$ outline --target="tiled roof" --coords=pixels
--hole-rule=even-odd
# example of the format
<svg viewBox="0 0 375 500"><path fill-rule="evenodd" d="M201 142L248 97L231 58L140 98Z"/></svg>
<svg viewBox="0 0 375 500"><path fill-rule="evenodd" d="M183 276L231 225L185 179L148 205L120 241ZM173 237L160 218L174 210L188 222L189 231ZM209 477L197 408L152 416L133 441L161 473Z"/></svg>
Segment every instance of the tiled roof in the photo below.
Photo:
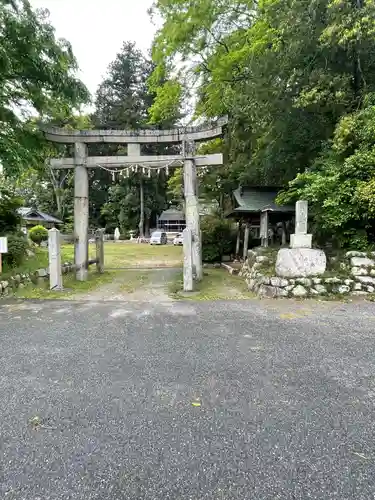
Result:
<svg viewBox="0 0 375 500"><path fill-rule="evenodd" d="M183 212L174 207L172 207L168 209L164 211L163 211L159 218L160 221L173 221L171 220L180 221L185 220L185 216Z"/></svg>
<svg viewBox="0 0 375 500"><path fill-rule="evenodd" d="M18 214L24 219L26 220L43 221L45 222L61 224L63 222L62 221L48 214L32 208L26 207L22 207L17 210Z"/></svg>
<svg viewBox="0 0 375 500"><path fill-rule="evenodd" d="M289 205L283 206L278 205L274 202L278 192L278 189L266 188L256 188L244 187L236 189L233 193L237 206L232 213L245 212L259 213L267 209L276 212L294 213L294 207Z"/></svg>

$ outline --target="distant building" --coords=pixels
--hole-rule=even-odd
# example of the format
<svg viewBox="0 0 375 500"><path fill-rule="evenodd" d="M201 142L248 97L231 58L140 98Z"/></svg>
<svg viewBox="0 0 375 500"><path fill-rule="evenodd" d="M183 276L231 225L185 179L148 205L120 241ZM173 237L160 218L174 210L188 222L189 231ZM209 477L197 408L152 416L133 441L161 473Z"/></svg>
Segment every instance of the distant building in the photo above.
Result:
<svg viewBox="0 0 375 500"><path fill-rule="evenodd" d="M157 223L157 228L169 232L175 233L176 232L180 232L184 230L186 226L186 222L184 212L177 209L177 207L171 207L163 212L158 218Z"/></svg>
<svg viewBox="0 0 375 500"><path fill-rule="evenodd" d="M22 220L22 226L28 229L36 225L41 225L49 229L57 226L64 223L55 217L48 214L40 211L34 208L21 207L17 212L21 216Z"/></svg>
<svg viewBox="0 0 375 500"><path fill-rule="evenodd" d="M177 232L181 232L185 229L186 225L186 221L184 211L180 210L176 207L173 206L162 212L157 221L157 229L161 229L167 232L175 233ZM217 210L218 206L217 202L207 202L203 200L199 200L199 215L202 216L208 215L215 212Z"/></svg>

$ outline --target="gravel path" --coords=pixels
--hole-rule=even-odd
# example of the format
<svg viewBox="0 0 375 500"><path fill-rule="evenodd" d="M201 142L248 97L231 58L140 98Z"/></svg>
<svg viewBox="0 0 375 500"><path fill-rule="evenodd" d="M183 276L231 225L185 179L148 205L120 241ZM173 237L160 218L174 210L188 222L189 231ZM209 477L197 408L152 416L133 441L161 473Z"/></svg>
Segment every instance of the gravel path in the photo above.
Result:
<svg viewBox="0 0 375 500"><path fill-rule="evenodd" d="M303 500L310 499L369 500L374 498L375 452L375 305L370 303L335 304L291 303L285 309L281 302L239 301L198 303L153 301L124 303L117 300L106 301L99 295L96 300L0 303L0 498L7 500L248 500Z"/></svg>
<svg viewBox="0 0 375 500"><path fill-rule="evenodd" d="M170 302L171 300L168 294L168 283L173 280L179 272L179 269L163 268L153 270L147 269L143 271L140 269L136 271L132 270L124 271L119 270L112 282L103 285L97 289L83 294L79 294L71 296L71 300L82 301L119 301L123 302L134 301L149 302L147 301L158 302ZM127 291L124 287L129 279L133 279L137 274L141 275L142 273L147 277L147 281L143 287L140 283L136 283L135 289L131 291Z"/></svg>

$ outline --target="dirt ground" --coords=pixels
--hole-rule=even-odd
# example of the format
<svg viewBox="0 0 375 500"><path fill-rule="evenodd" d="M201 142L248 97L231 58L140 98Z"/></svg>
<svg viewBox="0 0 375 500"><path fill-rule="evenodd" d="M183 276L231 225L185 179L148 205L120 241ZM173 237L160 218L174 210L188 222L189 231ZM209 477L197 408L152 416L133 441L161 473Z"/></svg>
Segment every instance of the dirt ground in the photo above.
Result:
<svg viewBox="0 0 375 500"><path fill-rule="evenodd" d="M146 302L150 301L155 302L168 302L172 301L168 294L168 285L176 276L180 271L177 269L164 268L160 269L132 271L121 271L119 270L112 282L104 284L98 288L85 293L78 293L71 296L70 300L95 301L135 301Z"/></svg>

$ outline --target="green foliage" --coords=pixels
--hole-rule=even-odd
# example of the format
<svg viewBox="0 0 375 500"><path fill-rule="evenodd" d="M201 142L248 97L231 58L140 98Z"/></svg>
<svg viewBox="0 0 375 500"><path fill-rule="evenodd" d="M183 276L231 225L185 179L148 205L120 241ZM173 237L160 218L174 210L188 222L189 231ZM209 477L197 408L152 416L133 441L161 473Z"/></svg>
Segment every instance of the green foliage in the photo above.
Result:
<svg viewBox="0 0 375 500"><path fill-rule="evenodd" d="M77 66L70 44L64 40L56 40L53 28L48 21L48 12L44 10L33 10L27 0L15 0L11 2L2 2L0 6L0 19L2 28L0 40L0 59L1 63L0 86L1 90L0 103L0 114L2 125L0 135L0 159L6 172L15 174L24 168L38 165L42 146L45 142L35 123L25 120L25 115L32 113L44 118L68 114L72 108L88 101L89 95L84 85L74 76Z"/></svg>
<svg viewBox="0 0 375 500"><path fill-rule="evenodd" d="M40 245L43 241L47 241L48 239L48 230L44 227L40 225L38 225L33 227L29 230L28 235L32 242L37 243L35 244Z"/></svg>
<svg viewBox="0 0 375 500"><path fill-rule="evenodd" d="M156 96L155 100L149 109L150 123L154 124L167 121L174 117L179 115L179 111L181 107L182 91L181 84L176 80L169 80L164 83L164 85L156 88Z"/></svg>
<svg viewBox="0 0 375 500"><path fill-rule="evenodd" d="M22 263L26 256L26 252L29 246L26 238L24 234L20 233L13 233L7 235L8 247L8 253L2 255L4 264L8 267L14 267L18 266Z"/></svg>
<svg viewBox="0 0 375 500"><path fill-rule="evenodd" d="M108 201L102 206L101 213L106 222L106 230L112 233L119 225L121 232L125 233L130 230L134 230L138 227L140 215L140 176L143 174L133 174L129 178L125 177L119 182L109 187L108 192ZM150 178L142 178L142 182L144 194L144 212L146 227L151 227L156 225L156 215L166 208L166 187L162 177L153 176Z"/></svg>
<svg viewBox="0 0 375 500"><path fill-rule="evenodd" d="M172 200L177 203L180 207L183 206L184 200L183 174L183 168L175 168L172 174L169 178L167 184L168 189L168 193L171 199Z"/></svg>
<svg viewBox="0 0 375 500"><path fill-rule="evenodd" d="M21 219L16 210L22 206L22 199L16 196L12 187L5 179L0 176L0 236L7 236L8 246L8 252L2 256L4 266L11 267L19 265L25 257L28 246L27 240L23 234L18 232L21 221Z"/></svg>
<svg viewBox="0 0 375 500"><path fill-rule="evenodd" d="M289 189L279 195L278 200L282 203L286 203L301 199L309 200L314 218L315 232L323 238L333 239L339 245L365 247L374 236L374 219L375 153L375 106L370 105L349 115L344 116L337 125L332 143L315 162L310 170L297 176L289 185Z"/></svg>
<svg viewBox="0 0 375 500"><path fill-rule="evenodd" d="M230 221L213 216L206 216L201 220L202 242L202 259L206 262L214 262L221 261L222 256L230 254L234 252L235 237L231 225Z"/></svg>
<svg viewBox="0 0 375 500"><path fill-rule="evenodd" d="M154 11L162 18L162 25L155 38L153 47L154 83L180 60L184 62L177 74L178 81L182 86L181 95L185 95L192 86L198 91L194 116L201 120L227 114L231 120L221 149L226 161L226 166L206 174L200 181L201 192L216 197L218 192L228 198L233 186L239 184L289 186L288 191L279 198L290 201L300 197L310 200L315 229L321 238L331 238L339 244L349 245L353 241L359 244L375 238L374 220L375 159L374 150L375 40L375 0L309 1L262 0L258 2L231 0L198 0L193 3L186 0L155 0ZM160 85L155 106L169 98L165 85Z"/></svg>
<svg viewBox="0 0 375 500"><path fill-rule="evenodd" d="M156 109L154 114L153 125L148 124L149 119L148 110L154 105L155 93L147 83L153 69L152 62L145 58L141 51L137 50L133 43L125 43L114 61L109 67L107 75L100 86L96 98L96 108L93 118L94 124L101 128L119 128L132 129L169 127L173 123L174 117L171 108L164 115L156 116ZM113 232L116 227L120 227L123 233L137 228L142 222L142 212L146 231L156 223L156 217L166 206L167 197L166 190L166 178L164 173L157 175L153 174L150 178L139 172L130 172L129 176L120 176L113 181L108 173L99 169L95 169L90 185L93 200L90 209L91 213L95 213L99 224L106 227L107 231ZM145 145L142 154L171 154L175 148L161 144ZM96 154L100 155L109 154L125 154L124 147L101 145L96 148ZM141 182L144 202L141 207ZM110 185L106 191L102 185Z"/></svg>
<svg viewBox="0 0 375 500"><path fill-rule="evenodd" d="M21 221L20 217L17 213L17 209L22 206L22 199L16 196L10 187L5 185L5 181L0 178L0 236L5 235L16 232L19 228L20 223Z"/></svg>
<svg viewBox="0 0 375 500"><path fill-rule="evenodd" d="M136 49L135 44L130 42L125 42L121 50L117 55L114 61L110 65L106 77L100 85L96 94L95 111L93 118L95 126L102 128L140 128L141 124L147 123L147 109L152 105L153 99L147 88L147 80L152 70L151 62L146 59L140 50Z"/></svg>

